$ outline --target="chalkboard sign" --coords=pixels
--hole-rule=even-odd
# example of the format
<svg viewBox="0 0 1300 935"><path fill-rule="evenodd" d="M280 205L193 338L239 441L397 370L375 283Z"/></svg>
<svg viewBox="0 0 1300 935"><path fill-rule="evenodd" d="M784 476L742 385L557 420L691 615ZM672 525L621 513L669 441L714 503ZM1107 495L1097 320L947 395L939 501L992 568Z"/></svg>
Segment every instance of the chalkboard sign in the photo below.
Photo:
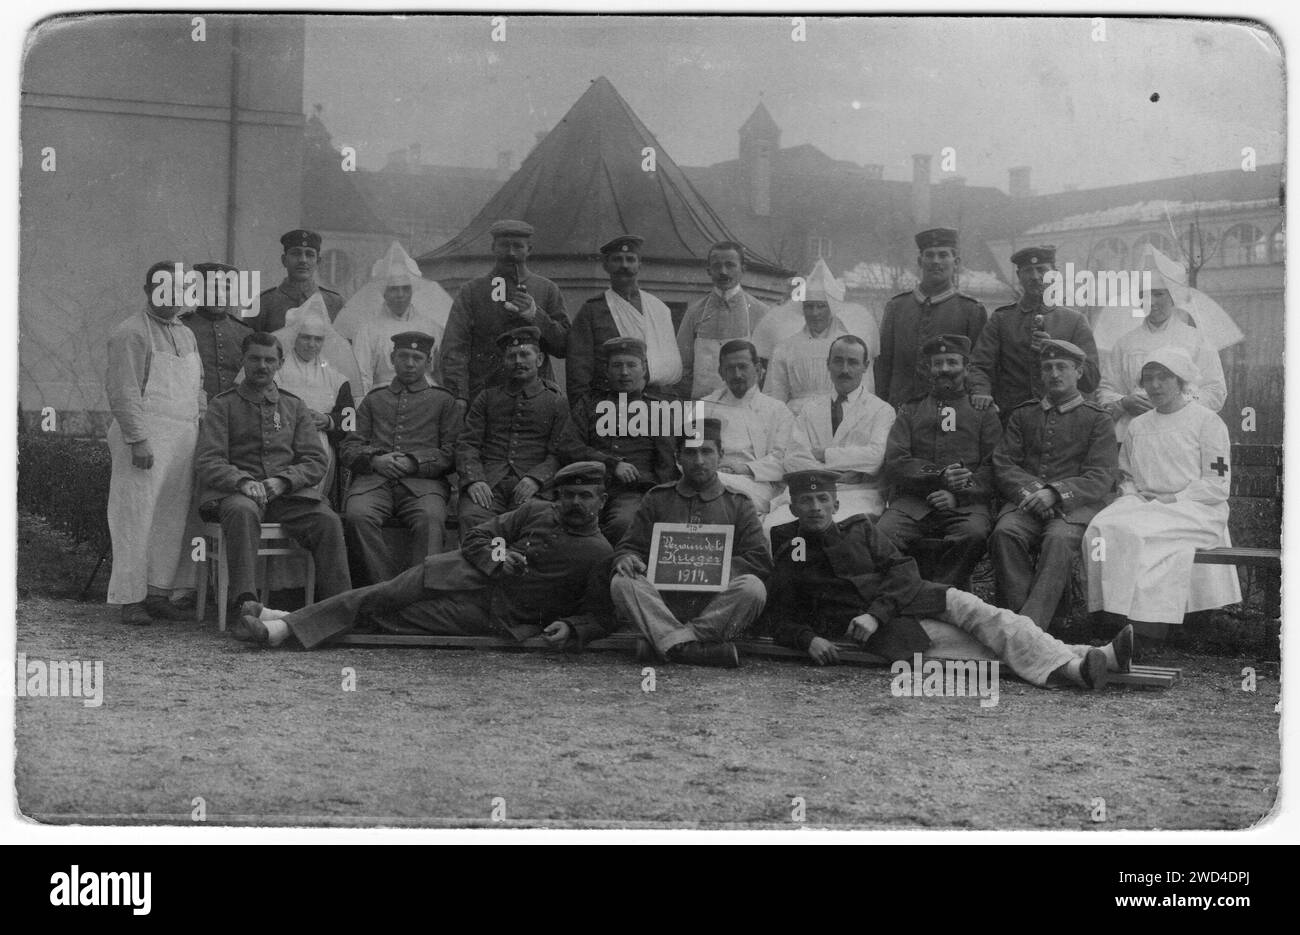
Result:
<svg viewBox="0 0 1300 935"><path fill-rule="evenodd" d="M658 590L679 591L716 592L723 590L729 584L734 527L729 525L700 525L656 523L653 530L650 549L648 575L650 581Z"/></svg>

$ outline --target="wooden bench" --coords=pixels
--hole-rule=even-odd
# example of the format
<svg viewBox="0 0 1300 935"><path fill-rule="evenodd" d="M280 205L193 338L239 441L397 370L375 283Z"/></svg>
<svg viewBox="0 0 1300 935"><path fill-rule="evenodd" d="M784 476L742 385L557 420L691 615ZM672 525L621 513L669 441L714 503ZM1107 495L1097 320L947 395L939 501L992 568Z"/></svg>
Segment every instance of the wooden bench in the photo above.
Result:
<svg viewBox="0 0 1300 935"><path fill-rule="evenodd" d="M1279 446L1233 444L1231 450L1231 497L1238 502L1233 504L1234 511L1242 501L1266 501L1275 510L1279 527L1282 515L1283 485L1283 448ZM1257 571L1265 587L1265 612L1270 616L1278 616L1280 612L1280 586L1281 548L1264 548L1253 546L1232 546L1196 550L1193 563L1243 566L1250 569L1252 582ZM1248 600L1250 589L1249 583L1242 600Z"/></svg>

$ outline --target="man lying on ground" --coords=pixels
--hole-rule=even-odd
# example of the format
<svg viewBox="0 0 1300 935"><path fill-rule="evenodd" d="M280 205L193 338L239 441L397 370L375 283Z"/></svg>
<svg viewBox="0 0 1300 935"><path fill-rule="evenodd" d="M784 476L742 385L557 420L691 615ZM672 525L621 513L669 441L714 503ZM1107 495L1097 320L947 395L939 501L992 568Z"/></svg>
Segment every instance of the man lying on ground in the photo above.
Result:
<svg viewBox="0 0 1300 935"><path fill-rule="evenodd" d="M463 636L492 636L522 641L540 634L553 649L580 649L615 625L609 590L611 547L599 531L598 519L604 500L605 467L597 462L577 462L558 471L554 479L556 501L531 500L516 509L465 532L462 549L428 557L422 565L405 571L386 582L353 590L286 615L247 601L231 633L236 639L278 647L292 634L304 648L313 648L348 631L365 618L386 632Z"/></svg>
<svg viewBox="0 0 1300 935"><path fill-rule="evenodd" d="M1108 672L1128 672L1132 654L1133 629L1127 626L1109 645L1100 648L1062 643L1035 625L1031 619L988 604L966 591L920 579L914 559L899 552L866 516L858 515L836 523L835 473L803 470L786 476L797 521L773 529L775 571L771 583L768 612L775 627L775 642L806 651L817 664L836 664L839 652L832 640L846 637L891 660L908 659L931 644L919 621L923 617L953 624L977 638L1019 677L1041 687L1054 683L1097 689L1105 686Z"/></svg>

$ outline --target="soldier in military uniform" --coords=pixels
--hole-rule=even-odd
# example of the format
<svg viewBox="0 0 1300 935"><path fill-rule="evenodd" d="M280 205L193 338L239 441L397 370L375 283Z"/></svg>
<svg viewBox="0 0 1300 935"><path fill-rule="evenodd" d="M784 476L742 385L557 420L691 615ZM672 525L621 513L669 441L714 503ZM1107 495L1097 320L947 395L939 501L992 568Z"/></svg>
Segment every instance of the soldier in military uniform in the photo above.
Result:
<svg viewBox="0 0 1300 935"><path fill-rule="evenodd" d="M561 465L573 460L577 445L569 409L558 385L539 376L541 356L539 328L527 325L497 336L501 366L508 377L506 385L487 387L474 398L455 449L460 484L459 517L462 531L527 502L542 489Z"/></svg>
<svg viewBox="0 0 1300 935"><path fill-rule="evenodd" d="M283 251L281 262L286 271L286 278L277 286L259 293L259 314L252 319L253 330L270 333L284 328L286 313L291 309L302 306L319 290L331 321L337 317L344 304L340 294L317 284L315 278L322 242L319 233L298 228L280 236Z"/></svg>
<svg viewBox="0 0 1300 935"><path fill-rule="evenodd" d="M1044 306L1045 276L1055 268L1056 249L1053 245L1020 249L1011 256L1023 294L1017 303L997 308L974 346L969 382L975 407L981 410L996 402L1005 422L1013 409L1028 400L1042 398L1044 391L1039 365L1039 357L1044 341L1054 339L1066 341L1082 349L1085 359L1078 389L1088 394L1098 388L1100 374L1096 344L1086 317L1074 308Z"/></svg>
<svg viewBox="0 0 1300 935"><path fill-rule="evenodd" d="M1086 401L1078 390L1086 363L1085 351L1068 341L1045 339L1041 355L1041 379L1047 392L1043 399L1026 402L1013 410L993 456L995 483L1004 502L989 543L997 581L999 604L1017 611L1047 630L1066 591L1087 524L1108 502L1118 475L1113 421L1104 408ZM1032 552L1039 552L1036 567Z"/></svg>
<svg viewBox="0 0 1300 935"><path fill-rule="evenodd" d="M612 600L621 615L631 621L662 658L675 662L731 668L739 666L739 656L732 640L743 634L762 612L766 596L765 581L772 569L770 552L753 504L746 495L726 490L718 479L718 465L723 455L720 420L705 417L699 445L687 445L684 437L677 440L679 462L684 476L679 482L656 486L643 497L630 529L615 551L610 589ZM661 592L646 577L655 524L728 525L735 527L728 586L720 592ZM649 647L643 646L638 655L644 657Z"/></svg>
<svg viewBox="0 0 1300 935"><path fill-rule="evenodd" d="M310 410L297 396L276 387L273 381L284 355L276 339L269 334L251 333L244 338L244 381L211 399L201 423L195 458L201 514L209 521L220 521L224 536L224 555L235 610L244 600L255 600L254 564L263 522L280 523L291 537L313 553L316 572L316 593L325 598L351 588L342 523L315 487L325 473L328 461Z"/></svg>
<svg viewBox="0 0 1300 935"><path fill-rule="evenodd" d="M611 547L599 532L597 518L603 498L604 466L580 461L555 473L555 502L535 500L464 533L462 549L430 557L387 582L354 590L286 615L251 602L231 631L234 638L275 646L291 635L308 650L340 635L365 619L385 632L494 637L521 640L541 636L552 649L579 650L616 626L608 588Z"/></svg>
<svg viewBox="0 0 1300 935"><path fill-rule="evenodd" d="M548 356L541 361L541 376L548 381L554 379L549 357L564 358L567 350L570 325L561 291L554 283L532 272L526 267L535 228L523 221L499 220L489 227L496 263L487 275L468 281L460 288L450 312L443 338L440 366L444 385L466 406L486 387L498 387L508 382L509 374L495 345L500 335L522 326L538 329L540 350Z"/></svg>
<svg viewBox="0 0 1300 935"><path fill-rule="evenodd" d="M421 565L425 557L443 551L444 530L450 489L445 476L455 470L454 445L461 424L454 398L444 388L431 386L425 378L432 360L434 337L418 332L405 332L392 336L391 362L397 374L389 385L373 389L356 409L356 427L342 441L340 457L353 473L345 504L344 523L351 551L363 561L372 584L394 578L399 569L383 539L382 525L396 515L412 533L411 565Z"/></svg>
<svg viewBox="0 0 1300 935"><path fill-rule="evenodd" d="M570 330L566 364L566 386L568 398L573 402L590 390L603 391L609 387L605 348L609 340L620 337L634 337L644 344L650 384L656 391L670 393L681 377L681 360L670 310L662 301L638 286L642 237L626 233L601 245L602 264L610 282L610 289L584 303L577 313Z"/></svg>
<svg viewBox="0 0 1300 935"><path fill-rule="evenodd" d="M914 238L919 251L918 262L920 281L914 290L894 296L886 305L880 333L881 347L874 369L876 395L894 406L929 392L928 360L919 351L931 337L942 334L964 335L975 345L987 321L987 312L977 300L957 291L955 280L959 268L958 231L944 227L919 232Z"/></svg>
<svg viewBox="0 0 1300 935"><path fill-rule="evenodd" d="M902 403L889 434L883 471L891 490L888 507L876 525L903 552L910 555L917 541L928 536L942 539L945 547L933 557L926 556L925 576L932 581L966 588L970 574L984 554L991 527L991 502L994 491L992 456L1003 432L995 409L975 410L965 378L972 345L966 335L942 335L929 339L922 349L933 383L930 392Z"/></svg>
<svg viewBox="0 0 1300 935"><path fill-rule="evenodd" d="M225 306L199 305L195 311L184 313L180 319L193 333L202 364L203 386L208 400L234 386L237 378L243 367L243 339L251 332L250 319L242 318L236 296L231 296ZM234 272L236 268L223 263L199 263L194 266L194 271L203 275L205 283L209 273Z"/></svg>
<svg viewBox="0 0 1300 935"><path fill-rule="evenodd" d="M920 620L926 618L957 626L993 651L1018 676L1040 687L1054 683L1092 689L1104 688L1110 672L1128 671L1132 656L1132 628L1127 628L1108 646L1067 645L1047 634L1026 617L988 604L967 592L920 578L914 559L900 553L868 518L860 515L836 522L837 501L834 472L802 471L786 475L796 520L773 530L775 564L767 617L775 624L775 642L804 651L820 666L839 662L837 640L852 639L868 651L892 660L909 660L932 643Z"/></svg>
<svg viewBox="0 0 1300 935"><path fill-rule="evenodd" d="M667 402L666 396L646 389L647 360L645 343L634 337L615 337L603 342L601 356L606 362L606 390L592 390L572 402L573 426L579 442L586 447L576 456L605 464L609 472L606 502L601 514L601 530L612 545L617 545L629 528L644 493L656 484L669 483L677 477L674 437L664 434L606 432L601 427L611 425L611 416L600 411L614 409L613 426L617 430L617 407Z"/></svg>

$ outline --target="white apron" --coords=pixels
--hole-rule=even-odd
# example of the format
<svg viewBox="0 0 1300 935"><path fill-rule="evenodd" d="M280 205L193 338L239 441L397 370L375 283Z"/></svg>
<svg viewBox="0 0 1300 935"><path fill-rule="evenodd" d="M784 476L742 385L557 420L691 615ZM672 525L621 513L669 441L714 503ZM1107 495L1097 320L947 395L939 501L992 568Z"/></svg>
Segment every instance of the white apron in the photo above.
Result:
<svg viewBox="0 0 1300 935"><path fill-rule="evenodd" d="M1231 545L1227 528L1228 504L1208 505L1190 501L1163 503L1129 495L1120 498L1096 515L1085 533L1084 552L1089 612L1105 611L1146 622L1181 624L1185 613L1213 609L1242 601L1236 567L1229 565L1194 565L1194 550ZM1089 545L1099 538L1105 544L1104 563L1097 561Z"/></svg>
<svg viewBox="0 0 1300 935"><path fill-rule="evenodd" d="M184 537L193 486L193 462L198 430L198 388L201 384L201 364L198 352L179 357L169 353L152 353L143 398L144 413L155 463L146 471L132 465L131 446L124 441L116 420L108 431L112 470L107 511L113 549L113 560L107 600L111 605L144 602L150 586L164 590L171 589L185 546Z"/></svg>

